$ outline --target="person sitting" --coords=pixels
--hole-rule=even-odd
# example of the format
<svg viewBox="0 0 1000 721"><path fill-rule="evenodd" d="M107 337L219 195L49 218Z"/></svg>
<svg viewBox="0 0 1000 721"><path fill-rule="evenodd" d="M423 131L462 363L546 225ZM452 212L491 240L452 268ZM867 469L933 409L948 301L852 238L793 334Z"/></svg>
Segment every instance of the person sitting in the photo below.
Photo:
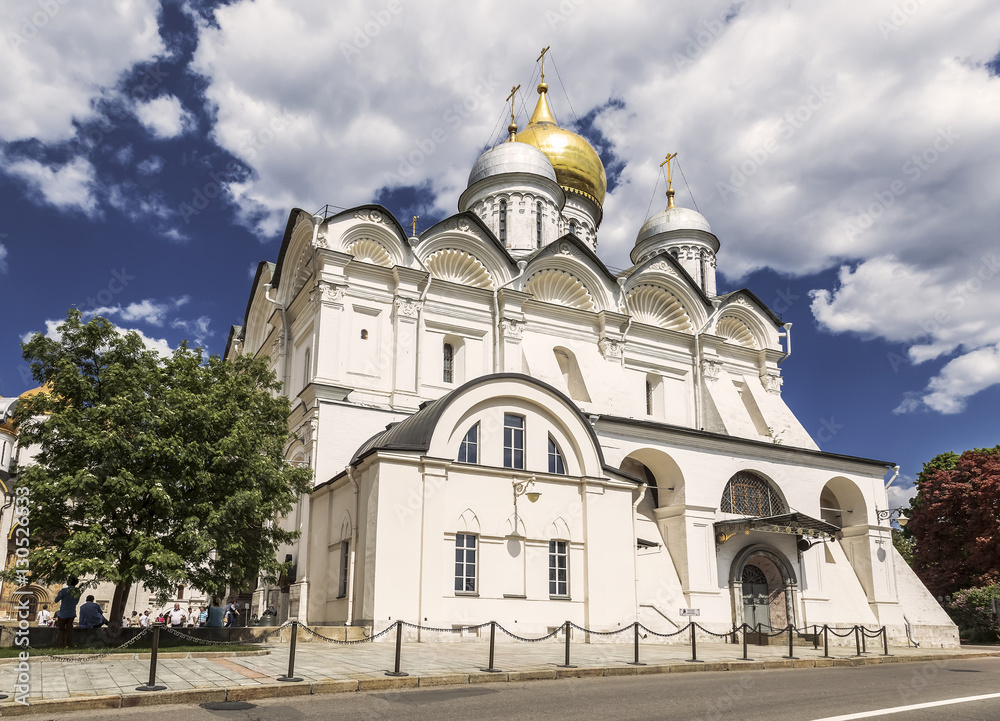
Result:
<svg viewBox="0 0 1000 721"><path fill-rule="evenodd" d="M277 611L274 605L271 603L263 614L263 616L270 616L277 617Z"/></svg>
<svg viewBox="0 0 1000 721"><path fill-rule="evenodd" d="M224 619L224 609L219 604L218 599L213 597L211 605L208 609L205 626L209 628L222 628Z"/></svg>
<svg viewBox="0 0 1000 721"><path fill-rule="evenodd" d="M80 624L81 628L97 628L106 625L108 622L104 616L100 605L94 602L94 595L88 595L85 603L81 605L79 610L80 616Z"/></svg>

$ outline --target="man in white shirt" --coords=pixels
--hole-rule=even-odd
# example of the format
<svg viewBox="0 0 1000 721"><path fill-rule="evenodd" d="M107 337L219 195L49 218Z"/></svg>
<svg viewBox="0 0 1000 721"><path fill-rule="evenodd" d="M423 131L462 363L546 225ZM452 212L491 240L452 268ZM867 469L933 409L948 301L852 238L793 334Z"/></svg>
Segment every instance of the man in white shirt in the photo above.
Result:
<svg viewBox="0 0 1000 721"><path fill-rule="evenodd" d="M51 614L48 609L48 605L46 603L38 613L36 619L39 626L48 626L51 620Z"/></svg>
<svg viewBox="0 0 1000 721"><path fill-rule="evenodd" d="M149 610L145 610L143 614L139 619L139 623L140 627L145 628L149 627L150 621L150 615Z"/></svg>
<svg viewBox="0 0 1000 721"><path fill-rule="evenodd" d="M179 628L184 626L187 615L186 611L183 610L178 603L175 603L173 609L168 613L169 623L171 627Z"/></svg>

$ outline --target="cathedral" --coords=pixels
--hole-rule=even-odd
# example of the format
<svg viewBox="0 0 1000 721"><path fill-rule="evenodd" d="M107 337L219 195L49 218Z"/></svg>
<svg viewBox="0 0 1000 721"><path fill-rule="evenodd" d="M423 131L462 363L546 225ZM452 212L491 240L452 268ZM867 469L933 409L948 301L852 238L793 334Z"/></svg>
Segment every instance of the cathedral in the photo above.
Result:
<svg viewBox="0 0 1000 721"><path fill-rule="evenodd" d="M892 546L891 529L877 518L885 507L890 462L823 452L784 403L781 364L790 354L790 328L750 290L718 293L715 261L721 245L704 215L676 205L670 184L665 208L639 223L629 269L612 273L596 253L607 185L602 160L585 138L559 126L551 110L543 72L536 106L524 130L511 123L508 138L477 158L455 214L418 234L378 204L337 212L291 210L276 262L259 263L241 326L232 327L224 354L267 355L292 404L289 462L309 465L315 471L315 487L282 522L302 535L280 554L293 568L277 585L262 584L253 597L257 612L273 602L284 617L311 624L384 626L399 620L446 628L495 620L521 634L543 634L567 620L594 630L611 631L638 622L666 634L694 620L720 633L745 622L765 629L818 624L887 626L892 643L957 646L957 629Z"/></svg>

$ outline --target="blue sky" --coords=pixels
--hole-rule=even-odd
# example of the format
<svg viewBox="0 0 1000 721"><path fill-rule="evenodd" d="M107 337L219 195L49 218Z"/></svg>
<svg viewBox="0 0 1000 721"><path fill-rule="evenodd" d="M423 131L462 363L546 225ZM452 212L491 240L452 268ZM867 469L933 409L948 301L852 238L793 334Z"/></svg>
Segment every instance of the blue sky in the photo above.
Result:
<svg viewBox="0 0 1000 721"><path fill-rule="evenodd" d="M720 289L748 287L794 325L783 396L823 449L900 462L904 483L936 452L997 444L1000 395L1000 242L997 128L1000 124L1000 12L993 3L797 2L601 3L584 0L453 5L442 0L251 2L8 0L0 10L0 66L0 278L7 304L0 323L0 395L15 395L33 386L20 355L20 340L33 331L49 332L71 306L102 313L165 349L185 338L220 353L230 324L241 322L253 269L259 260L274 260L289 208L383 202L405 223L416 213L424 229L453 212L475 158L504 128L504 96L520 82L519 123L533 107L539 48L552 45L547 74L553 107L562 122L589 137L608 167L609 192L597 251L611 267L623 267L643 219L663 206L662 157L679 151L678 203L702 211L721 240Z"/></svg>

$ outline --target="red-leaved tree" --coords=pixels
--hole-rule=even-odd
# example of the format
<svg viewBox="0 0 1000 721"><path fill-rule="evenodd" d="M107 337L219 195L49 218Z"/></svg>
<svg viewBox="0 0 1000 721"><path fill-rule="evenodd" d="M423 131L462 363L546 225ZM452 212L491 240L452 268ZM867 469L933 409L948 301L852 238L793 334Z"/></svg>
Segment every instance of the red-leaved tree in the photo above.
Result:
<svg viewBox="0 0 1000 721"><path fill-rule="evenodd" d="M925 465L916 482L918 492L913 504L907 529L916 539L913 568L934 595L950 595L961 589L1000 583L1000 446L992 448L968 450L958 457L953 453L941 454Z"/></svg>

